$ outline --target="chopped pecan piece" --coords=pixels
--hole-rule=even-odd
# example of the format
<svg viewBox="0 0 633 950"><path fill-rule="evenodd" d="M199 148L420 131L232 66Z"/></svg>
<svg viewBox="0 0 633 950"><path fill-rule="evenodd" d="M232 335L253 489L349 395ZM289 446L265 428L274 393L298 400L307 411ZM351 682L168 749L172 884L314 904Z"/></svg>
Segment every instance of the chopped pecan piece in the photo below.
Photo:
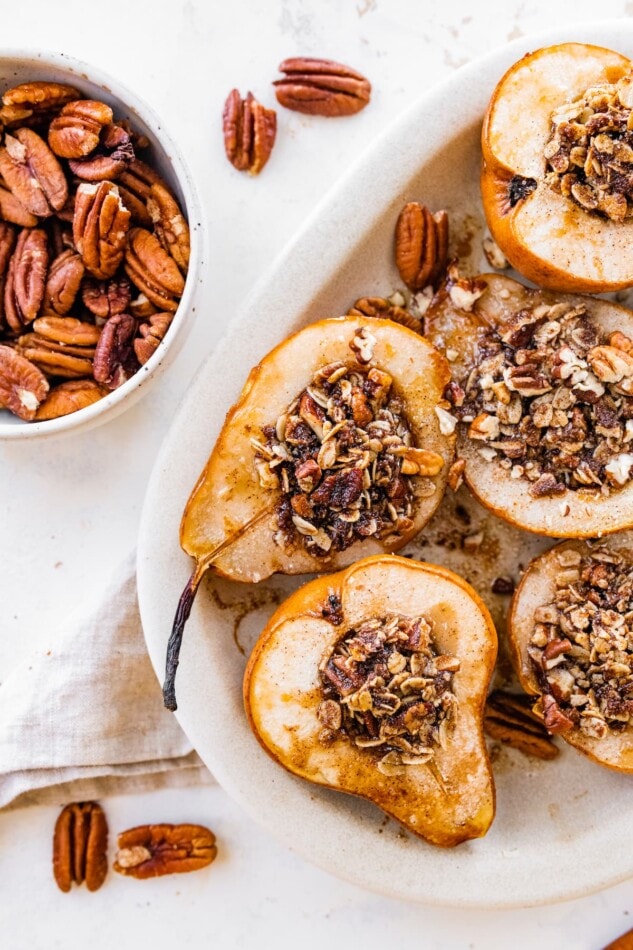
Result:
<svg viewBox="0 0 633 950"><path fill-rule="evenodd" d="M212 863L217 854L214 834L208 829L202 826L190 824L160 824L136 827L121 833L118 838L118 849L113 869L121 874L141 879L160 876L167 874L188 872L203 868Z"/></svg>
<svg viewBox="0 0 633 950"><path fill-rule="evenodd" d="M190 257L190 235L188 225L177 203L168 190L161 183L152 183L147 201L147 208L153 224L155 233L163 247L173 258L183 274L187 273Z"/></svg>
<svg viewBox="0 0 633 950"><path fill-rule="evenodd" d="M543 717L546 728L550 734L556 734L568 731L573 728L574 724L572 720L564 713L553 696L546 694L542 698Z"/></svg>
<svg viewBox="0 0 633 950"><path fill-rule="evenodd" d="M266 108L256 100L250 91L244 100L237 89L232 89L225 103L223 113L223 131L226 155L233 166L240 171L247 171L253 175L259 174L270 158L276 137L276 114L274 110Z"/></svg>
<svg viewBox="0 0 633 950"><path fill-rule="evenodd" d="M347 66L328 60L312 58L297 57L284 60L278 70L286 75L274 83L277 100L284 107L310 115L319 115L330 117L350 115L360 111L369 103L371 92L371 85L363 75Z"/></svg>
<svg viewBox="0 0 633 950"><path fill-rule="evenodd" d="M75 159L87 156L97 148L102 128L113 121L112 109L101 101L78 99L65 105L49 127L48 140L50 148L57 156L69 159Z"/></svg>
<svg viewBox="0 0 633 950"><path fill-rule="evenodd" d="M0 345L0 406L4 407L25 421L32 421L41 403L49 391L49 384L42 372L28 360L11 347Z"/></svg>
<svg viewBox="0 0 633 950"><path fill-rule="evenodd" d="M59 815L55 827L53 843L53 871L58 887L64 892L69 892L73 883L80 885L85 881L88 890L95 891L102 885L107 873L107 841L108 831L105 816L100 806L94 801L67 805Z"/></svg>
<svg viewBox="0 0 633 950"><path fill-rule="evenodd" d="M124 276L112 278L107 281L98 281L91 279L84 280L82 287L82 299L84 304L97 319L103 321L116 314L126 312L131 301L131 289L129 280Z"/></svg>
<svg viewBox="0 0 633 950"><path fill-rule="evenodd" d="M5 135L5 145L0 150L0 172L10 190L26 210L37 217L47 217L64 206L68 196L68 187L64 173L57 159L44 140L31 129L21 128L16 130L15 135Z"/></svg>
<svg viewBox="0 0 633 950"><path fill-rule="evenodd" d="M138 360L141 365L145 364L153 354L164 337L172 321L173 317L173 313L157 313L150 316L148 323L142 324L139 328L140 337L137 337L134 341L134 351Z"/></svg>
<svg viewBox="0 0 633 950"><path fill-rule="evenodd" d="M124 264L127 275L139 290L154 304L162 310L175 312L184 288L184 279L173 259L169 256L155 236L150 232L141 228L132 228L129 233Z"/></svg>
<svg viewBox="0 0 633 950"><path fill-rule="evenodd" d="M448 216L444 210L432 214L427 207L417 202L410 202L401 210L396 227L395 244L396 262L401 278L411 290L418 291L429 285L434 286L443 275L446 268L448 248Z"/></svg>
<svg viewBox="0 0 633 950"><path fill-rule="evenodd" d="M75 245L88 271L99 279L107 279L114 275L124 256L130 219L129 211L123 206L116 185L108 181L103 181L97 185L83 184L78 188L73 223L73 234Z"/></svg>
<svg viewBox="0 0 633 950"><path fill-rule="evenodd" d="M44 307L45 311L51 310L60 315L65 315L72 309L79 290L85 269L81 257L71 249L67 249L54 259L49 268L44 297Z"/></svg>
<svg viewBox="0 0 633 950"><path fill-rule="evenodd" d="M5 318L10 327L17 332L37 317L43 301L48 263L48 249L46 232L40 229L24 229L19 235L16 246L10 261L4 291L4 308Z"/></svg>
<svg viewBox="0 0 633 950"><path fill-rule="evenodd" d="M93 374L96 381L103 384L112 390L117 388L129 379L139 369L139 362L134 352L133 339L136 332L136 322L133 317L127 314L117 314L109 319L104 325L95 352L93 368Z"/></svg>
<svg viewBox="0 0 633 950"><path fill-rule="evenodd" d="M72 379L54 387L40 406L35 416L35 421L43 421L58 418L84 408L96 402L108 394L108 390L92 379Z"/></svg>

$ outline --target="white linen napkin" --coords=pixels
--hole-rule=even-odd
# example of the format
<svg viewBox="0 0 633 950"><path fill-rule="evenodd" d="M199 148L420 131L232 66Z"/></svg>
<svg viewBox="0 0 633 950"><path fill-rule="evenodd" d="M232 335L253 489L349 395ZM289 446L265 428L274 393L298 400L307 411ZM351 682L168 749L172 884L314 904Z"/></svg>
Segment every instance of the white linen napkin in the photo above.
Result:
<svg viewBox="0 0 633 950"><path fill-rule="evenodd" d="M163 708L161 690L146 651L137 600L134 557L132 553L119 567L97 602L71 616L53 639L54 647L49 653L36 653L7 676L0 686L0 808L98 798L118 793L213 781L172 714Z"/></svg>

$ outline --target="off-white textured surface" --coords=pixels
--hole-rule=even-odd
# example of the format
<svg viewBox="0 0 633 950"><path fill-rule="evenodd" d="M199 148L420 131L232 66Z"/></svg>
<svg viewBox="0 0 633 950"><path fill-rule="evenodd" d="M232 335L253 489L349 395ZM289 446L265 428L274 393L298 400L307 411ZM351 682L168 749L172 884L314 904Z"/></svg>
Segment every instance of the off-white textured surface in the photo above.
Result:
<svg viewBox="0 0 633 950"><path fill-rule="evenodd" d="M4 446L0 452L2 490L0 600L0 664L8 670L31 648L51 649L51 631L134 543L146 481L167 424L195 369L242 298L325 191L400 110L463 63L500 44L550 24L570 24L593 16L630 16L633 6L620 0L562 2L556 5L507 0L480 6L455 0L432 5L410 0L274 0L219 3L112 0L106 9L71 0L66 3L32 0L2 17L2 43L48 45L96 63L139 92L161 115L179 141L200 185L209 225L211 254L206 269L208 306L170 372L148 398L108 426L69 441L40 446ZM212 868L196 875L139 883L112 877L96 896L80 890L63 896L55 888L49 870L50 836L57 809L41 808L0 816L0 941L10 948L97 948L149 946L317 948L332 942L375 949L389 943L432 948L598 948L629 926L633 885L626 883L581 901L545 908L509 912L447 911L383 899L324 874L278 845L216 787L109 799L106 804L113 832L147 820L201 820L211 823L221 840L220 858ZM372 106L355 119L329 123L281 113L280 138L271 163L259 179L251 182L225 164L216 122L229 87L251 88L272 105L269 82L280 59L298 52L337 57L361 69L374 81ZM575 832L573 812L565 806L572 837ZM274 321L274 313L265 313L261 325Z"/></svg>

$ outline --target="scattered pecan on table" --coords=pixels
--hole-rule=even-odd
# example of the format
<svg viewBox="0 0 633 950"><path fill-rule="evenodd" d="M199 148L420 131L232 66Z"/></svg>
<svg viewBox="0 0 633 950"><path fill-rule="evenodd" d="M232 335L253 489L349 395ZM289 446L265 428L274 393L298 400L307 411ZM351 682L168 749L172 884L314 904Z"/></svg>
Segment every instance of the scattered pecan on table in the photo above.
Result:
<svg viewBox="0 0 633 950"><path fill-rule="evenodd" d="M66 84L35 81L5 91L0 109L0 405L25 421L53 419L92 404L129 379L151 357L168 330L183 292L190 254L189 228L175 197L153 167L138 157L138 152L149 147L148 140L116 117L107 103L82 98L80 91Z"/></svg>
<svg viewBox="0 0 633 950"><path fill-rule="evenodd" d="M233 89L227 98L223 112L223 131L226 155L233 166L240 171L246 171L253 175L259 174L269 160L276 139L276 112L263 106L249 91L243 100L238 90Z"/></svg>
<svg viewBox="0 0 633 950"><path fill-rule="evenodd" d="M88 890L94 891L101 887L107 874L107 846L108 830L104 812L96 802L72 803L63 809L58 818L55 827L53 845L53 866L54 876L58 886L64 892L69 892L73 883L80 885L85 882Z"/></svg>
<svg viewBox="0 0 633 950"><path fill-rule="evenodd" d="M123 832L118 837L118 849L113 867L118 873L140 879L198 870L212 863L217 855L215 836L210 830L200 825L188 824L155 824L136 827Z"/></svg>
<svg viewBox="0 0 633 950"><path fill-rule="evenodd" d="M284 60L279 67L279 71L285 74L283 78L274 82L276 96L279 103L286 108L307 114L331 117L351 115L360 111L369 103L371 94L371 85L365 77L354 69L339 63L323 59L304 57L295 57Z"/></svg>

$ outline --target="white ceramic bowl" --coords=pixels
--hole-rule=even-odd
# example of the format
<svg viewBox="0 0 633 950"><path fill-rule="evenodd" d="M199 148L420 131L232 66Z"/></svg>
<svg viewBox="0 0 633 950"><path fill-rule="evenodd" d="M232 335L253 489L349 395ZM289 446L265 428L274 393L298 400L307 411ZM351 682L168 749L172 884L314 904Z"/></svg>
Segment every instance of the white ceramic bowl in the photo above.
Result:
<svg viewBox="0 0 633 950"><path fill-rule="evenodd" d="M25 422L0 409L0 440L43 438L92 427L114 418L137 401L159 377L180 348L194 314L193 297L198 283L203 241L199 202L193 181L179 149L152 108L112 77L87 64L61 53L29 50L5 50L0 52L0 92L26 81L56 81L73 85L86 97L104 101L112 107L117 119L128 118L135 131L146 135L152 147L142 158L154 167L172 188L189 222L191 233L191 258L183 296L166 337L152 356L131 379L99 401L74 413L53 420L38 422Z"/></svg>

